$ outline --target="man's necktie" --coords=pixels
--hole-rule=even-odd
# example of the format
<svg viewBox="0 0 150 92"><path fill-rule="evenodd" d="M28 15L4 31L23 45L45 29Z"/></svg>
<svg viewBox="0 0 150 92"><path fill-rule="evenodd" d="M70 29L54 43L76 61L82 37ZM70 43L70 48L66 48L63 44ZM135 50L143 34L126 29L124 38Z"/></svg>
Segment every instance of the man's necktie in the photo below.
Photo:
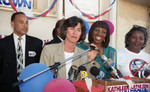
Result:
<svg viewBox="0 0 150 92"><path fill-rule="evenodd" d="M23 52L22 48L21 41L22 38L18 38L17 51L17 74L18 78L23 69L24 68L23 63Z"/></svg>

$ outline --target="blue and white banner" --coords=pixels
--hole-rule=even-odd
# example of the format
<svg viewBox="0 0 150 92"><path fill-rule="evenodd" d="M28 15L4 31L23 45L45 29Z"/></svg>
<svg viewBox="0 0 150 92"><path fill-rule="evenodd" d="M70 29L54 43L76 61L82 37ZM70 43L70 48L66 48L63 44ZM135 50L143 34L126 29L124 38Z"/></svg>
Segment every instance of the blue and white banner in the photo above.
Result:
<svg viewBox="0 0 150 92"><path fill-rule="evenodd" d="M32 5L31 0L11 0L15 6L16 7L25 7L29 9L33 8L32 7ZM11 7L10 2L9 4L9 0L0 0L0 6Z"/></svg>

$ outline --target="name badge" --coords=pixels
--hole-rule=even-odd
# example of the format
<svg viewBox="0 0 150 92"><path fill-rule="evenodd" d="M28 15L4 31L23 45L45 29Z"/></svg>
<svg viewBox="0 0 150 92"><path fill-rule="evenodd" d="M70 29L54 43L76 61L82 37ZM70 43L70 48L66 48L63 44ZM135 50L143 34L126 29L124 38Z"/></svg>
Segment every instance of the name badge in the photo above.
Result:
<svg viewBox="0 0 150 92"><path fill-rule="evenodd" d="M29 57L33 57L36 56L36 52L34 51L29 51L28 53Z"/></svg>

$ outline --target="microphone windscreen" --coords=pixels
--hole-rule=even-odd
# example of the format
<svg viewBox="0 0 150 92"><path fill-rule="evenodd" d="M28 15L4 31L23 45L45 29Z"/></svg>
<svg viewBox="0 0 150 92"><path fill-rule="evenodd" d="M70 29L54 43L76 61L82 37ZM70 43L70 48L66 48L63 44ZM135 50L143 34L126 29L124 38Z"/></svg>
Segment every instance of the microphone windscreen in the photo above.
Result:
<svg viewBox="0 0 150 92"><path fill-rule="evenodd" d="M78 67L76 65L72 65L70 68L69 72L68 73L68 79L72 82L76 80L78 75Z"/></svg>
<svg viewBox="0 0 150 92"><path fill-rule="evenodd" d="M81 71L86 71L86 67L84 66L79 66L78 70Z"/></svg>
<svg viewBox="0 0 150 92"><path fill-rule="evenodd" d="M103 63L106 69L110 69L113 65L114 66L115 63L114 62L111 58L109 59L104 55L101 56L101 57L104 61L104 63Z"/></svg>
<svg viewBox="0 0 150 92"><path fill-rule="evenodd" d="M93 66L92 68L91 66L90 73L95 76L99 75L100 70L95 66Z"/></svg>

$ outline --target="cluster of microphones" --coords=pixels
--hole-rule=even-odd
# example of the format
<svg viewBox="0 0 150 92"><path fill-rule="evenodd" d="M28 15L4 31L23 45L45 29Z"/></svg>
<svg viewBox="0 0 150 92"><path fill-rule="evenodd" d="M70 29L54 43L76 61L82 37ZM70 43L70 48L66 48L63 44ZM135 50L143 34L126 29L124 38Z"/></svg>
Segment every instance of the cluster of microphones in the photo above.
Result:
<svg viewBox="0 0 150 92"><path fill-rule="evenodd" d="M81 80L88 77L87 71L86 67L81 65L81 66L78 67L74 65L72 65L68 73L68 78L69 76L68 80L71 80L69 81L74 82L76 80Z"/></svg>
<svg viewBox="0 0 150 92"><path fill-rule="evenodd" d="M78 67L76 65L72 65L68 73L68 80L71 80L69 81L74 82L76 80L81 80L87 78L88 76L87 70L85 65L82 65ZM114 62L112 59L106 59L108 58L104 55L102 55L101 58L102 58L104 62L103 63L106 69L111 69L111 71L115 74L116 78L118 78L122 77L122 75L118 70L114 68L115 63ZM92 66L89 71L90 71L91 75L93 75L95 78L95 80L102 80L104 77L104 75L102 75L100 69L95 66Z"/></svg>

